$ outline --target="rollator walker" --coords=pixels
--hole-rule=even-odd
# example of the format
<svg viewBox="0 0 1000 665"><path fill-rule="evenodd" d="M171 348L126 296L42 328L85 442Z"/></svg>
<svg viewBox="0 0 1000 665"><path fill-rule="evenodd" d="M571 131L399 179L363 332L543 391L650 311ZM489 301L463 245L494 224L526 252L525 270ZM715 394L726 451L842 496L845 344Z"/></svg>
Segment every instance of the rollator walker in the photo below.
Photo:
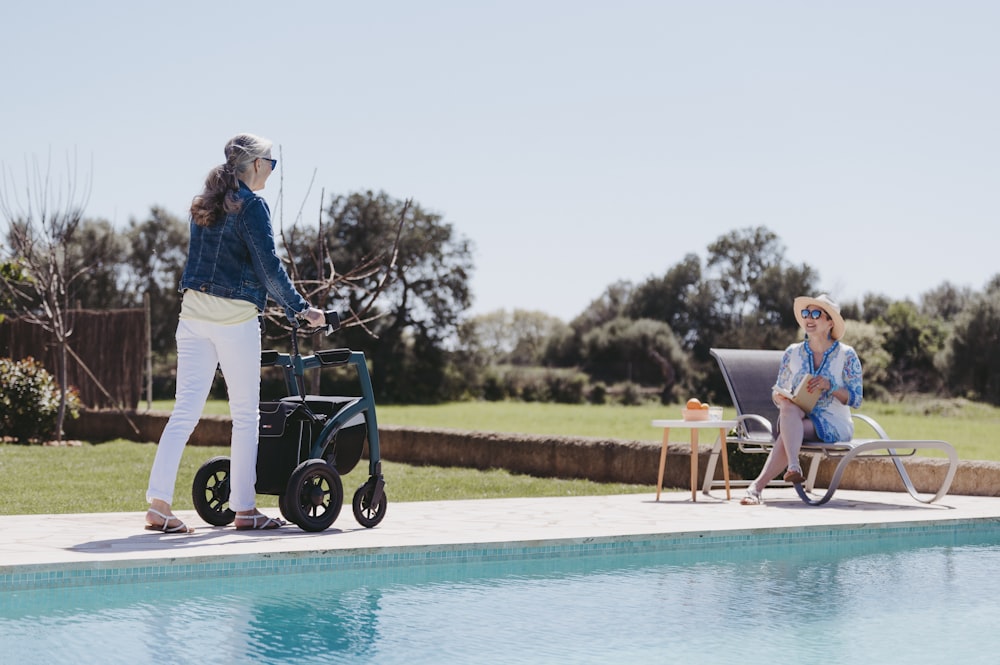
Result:
<svg viewBox="0 0 1000 665"><path fill-rule="evenodd" d="M344 493L341 477L351 471L361 458L367 437L369 452L369 478L354 494L352 504L354 515L359 524L368 528L378 525L385 516L387 501L381 467L377 421L372 386L364 353L345 348L317 351L304 357L299 351L299 324L294 322L291 330L292 354L265 349L261 354L261 367L275 366L282 368L288 395L276 402L260 402L260 413L256 490L258 494L277 495L282 516L306 531L319 532L333 524L342 509ZM208 460L195 475L192 492L194 505L200 517L210 524L224 526L234 522L235 512L229 508L230 484L230 457L220 456ZM305 370L352 365L357 373L361 396L306 395ZM326 311L326 326L310 331L310 335L325 330L327 335L340 328L339 314L334 311Z"/></svg>

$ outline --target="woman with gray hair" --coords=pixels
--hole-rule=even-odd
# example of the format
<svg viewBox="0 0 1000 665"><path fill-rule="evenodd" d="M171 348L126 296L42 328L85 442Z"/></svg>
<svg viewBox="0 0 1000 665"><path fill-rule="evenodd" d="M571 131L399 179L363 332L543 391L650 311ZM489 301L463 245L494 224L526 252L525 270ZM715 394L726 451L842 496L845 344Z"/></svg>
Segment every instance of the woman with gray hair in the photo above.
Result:
<svg viewBox="0 0 1000 665"><path fill-rule="evenodd" d="M146 497L149 504L145 528L168 533L193 533L171 510L175 482L182 452L205 406L217 367L221 368L227 387L232 425L229 507L235 512L236 529L271 529L281 527L285 521L260 514L256 507L256 470L260 376L261 326L259 318L269 294L283 308L290 321L300 317L317 326L324 324L324 312L310 306L294 287L276 252L269 207L255 192L263 188L278 162L271 157L271 141L249 134L239 134L225 145L226 161L209 172L203 192L192 199L188 260L180 282L182 301L177 334L176 404L160 439L150 476Z"/></svg>

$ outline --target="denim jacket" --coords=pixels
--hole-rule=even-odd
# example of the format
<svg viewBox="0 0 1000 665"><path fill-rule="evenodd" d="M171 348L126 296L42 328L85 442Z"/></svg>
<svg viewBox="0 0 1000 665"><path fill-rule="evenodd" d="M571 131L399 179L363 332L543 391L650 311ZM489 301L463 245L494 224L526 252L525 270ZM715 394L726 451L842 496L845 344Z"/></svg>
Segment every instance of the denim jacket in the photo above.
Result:
<svg viewBox="0 0 1000 665"><path fill-rule="evenodd" d="M204 227L191 223L188 259L182 276L179 290L193 289L216 296L252 302L259 310L264 310L268 293L280 305L284 307L286 316L291 320L309 307L308 302L298 293L276 253L269 209L265 201L240 181L238 195L244 202L238 212L229 214L211 226Z"/></svg>

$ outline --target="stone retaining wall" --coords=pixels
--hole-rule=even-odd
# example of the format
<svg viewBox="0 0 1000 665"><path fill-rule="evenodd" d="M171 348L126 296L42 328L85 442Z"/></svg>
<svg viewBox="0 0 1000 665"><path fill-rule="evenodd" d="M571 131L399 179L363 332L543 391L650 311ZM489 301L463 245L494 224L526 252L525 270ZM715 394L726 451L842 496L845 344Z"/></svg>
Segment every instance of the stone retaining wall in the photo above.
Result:
<svg viewBox="0 0 1000 665"><path fill-rule="evenodd" d="M381 456L384 460L409 464L464 467L482 469L498 468L541 477L582 478L596 481L656 485L660 444L653 441L634 441L594 438L507 434L383 425L380 429ZM138 433L120 413L109 411L91 411L66 424L67 437L97 442L121 438L144 442L157 441L166 423L169 413L128 414ZM892 464L888 459L861 459L850 464L841 481L840 488L876 491L906 491ZM950 491L954 494L986 496L1000 496L1000 463L962 460ZM939 458L915 457L904 462L915 486L921 492L936 492L947 467L947 461ZM188 445L229 445L231 422L228 416L203 416ZM664 487L688 487L690 481L689 444L669 444ZM826 487L836 466L836 460L823 460L818 474L817 487ZM699 488L703 479L711 446L702 444L699 451ZM721 478L721 463L715 475Z"/></svg>

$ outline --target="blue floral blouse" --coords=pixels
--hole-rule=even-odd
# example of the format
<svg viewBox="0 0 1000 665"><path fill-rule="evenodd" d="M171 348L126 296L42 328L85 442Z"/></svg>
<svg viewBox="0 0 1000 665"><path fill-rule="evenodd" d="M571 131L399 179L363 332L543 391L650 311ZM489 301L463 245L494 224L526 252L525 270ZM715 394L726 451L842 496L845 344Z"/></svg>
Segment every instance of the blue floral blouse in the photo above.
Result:
<svg viewBox="0 0 1000 665"><path fill-rule="evenodd" d="M822 395L814 408L808 416L814 424L819 439L825 442L850 441L853 436L854 428L850 408L860 408L863 399L862 368L857 354L852 347L837 341L823 355L818 364L807 340L788 346L783 357L776 384L790 389L798 384L808 372L830 380L831 389ZM831 392L845 387L849 394L848 404L841 403Z"/></svg>

